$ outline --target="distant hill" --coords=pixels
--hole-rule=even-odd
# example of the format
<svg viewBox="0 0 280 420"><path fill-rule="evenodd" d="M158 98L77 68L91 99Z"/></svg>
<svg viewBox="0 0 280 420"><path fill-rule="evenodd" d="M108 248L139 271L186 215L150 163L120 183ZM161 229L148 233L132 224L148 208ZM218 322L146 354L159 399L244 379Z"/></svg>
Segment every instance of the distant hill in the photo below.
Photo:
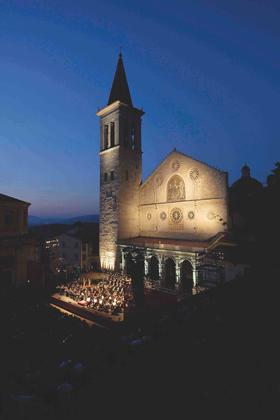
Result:
<svg viewBox="0 0 280 420"><path fill-rule="evenodd" d="M78 222L84 222L82 223L91 222L99 222L99 215L82 215L84 216L79 216L71 218L64 219L64 222L62 223L68 224L72 224Z"/></svg>
<svg viewBox="0 0 280 420"><path fill-rule="evenodd" d="M31 225L37 225L44 224L44 222L42 218L35 216L29 215L28 218L28 224Z"/></svg>
<svg viewBox="0 0 280 420"><path fill-rule="evenodd" d="M70 218L57 218L53 217L47 218L43 218L31 215L28 218L28 222L29 226L41 225L50 224L72 224L77 222L81 222L85 223L90 222L98 222L99 220L99 215L86 215L78 216Z"/></svg>

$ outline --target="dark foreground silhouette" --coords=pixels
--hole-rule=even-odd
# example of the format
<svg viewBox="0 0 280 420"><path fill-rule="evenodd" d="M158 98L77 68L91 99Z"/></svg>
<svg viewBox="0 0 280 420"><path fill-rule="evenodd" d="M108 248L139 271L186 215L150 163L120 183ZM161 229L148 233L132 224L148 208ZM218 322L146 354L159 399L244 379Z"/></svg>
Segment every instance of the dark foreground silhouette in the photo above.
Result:
<svg viewBox="0 0 280 420"><path fill-rule="evenodd" d="M237 279L231 283L192 298L188 303L178 307L176 311L155 316L147 315L141 309L137 318L121 328L107 330L88 326L79 320L62 314L48 306L44 295L28 289L6 296L2 303L1 364L1 413L5 419L30 418L50 419L57 418L76 418L85 415L93 417L98 414L120 416L140 414L147 415L160 415L164 413L175 416L179 413L216 414L220 412L228 418L231 414L239 416L261 414L266 417L275 410L280 390L278 328L279 312L278 295L278 270L259 270L245 279Z"/></svg>

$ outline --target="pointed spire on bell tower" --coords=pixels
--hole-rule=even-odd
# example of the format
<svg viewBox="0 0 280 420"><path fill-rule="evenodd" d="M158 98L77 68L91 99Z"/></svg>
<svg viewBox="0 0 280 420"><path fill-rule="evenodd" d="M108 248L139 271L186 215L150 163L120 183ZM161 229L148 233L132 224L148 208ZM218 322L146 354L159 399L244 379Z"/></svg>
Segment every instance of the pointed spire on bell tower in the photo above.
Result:
<svg viewBox="0 0 280 420"><path fill-rule="evenodd" d="M108 102L108 106L109 105L116 101L120 101L132 107L133 107L132 101L128 85L125 71L122 58L122 54L120 50L118 61L114 78L112 85L110 94Z"/></svg>

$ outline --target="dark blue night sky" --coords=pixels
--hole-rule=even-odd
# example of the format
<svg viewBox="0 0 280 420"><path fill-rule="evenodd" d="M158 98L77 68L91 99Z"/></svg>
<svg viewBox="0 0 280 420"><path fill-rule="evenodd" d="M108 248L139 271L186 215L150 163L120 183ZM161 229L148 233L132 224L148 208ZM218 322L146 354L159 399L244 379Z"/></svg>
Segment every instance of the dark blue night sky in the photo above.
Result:
<svg viewBox="0 0 280 420"><path fill-rule="evenodd" d="M83 1L10 1L0 0L0 192L33 202L29 213L40 216L51 215L70 216L98 212L99 178L99 122L95 114L98 108L107 103L120 45L134 106L143 107L146 113L143 120L143 156L144 178L175 147L191 156L228 171L230 183L239 177L240 168L246 161L251 167L252 175L264 183L276 160L280 160L279 112L280 86L279 82L280 60L279 48L280 34L280 1L214 1L205 0L141 1Z"/></svg>

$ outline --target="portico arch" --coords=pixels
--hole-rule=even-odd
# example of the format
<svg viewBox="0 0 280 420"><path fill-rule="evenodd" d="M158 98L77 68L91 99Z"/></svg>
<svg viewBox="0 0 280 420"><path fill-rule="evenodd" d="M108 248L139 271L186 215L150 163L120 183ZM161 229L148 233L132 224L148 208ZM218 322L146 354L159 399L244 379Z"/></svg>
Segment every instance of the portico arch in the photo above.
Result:
<svg viewBox="0 0 280 420"><path fill-rule="evenodd" d="M189 260L185 260L181 263L180 270L180 281L181 289L184 293L188 293L190 294L192 293L193 285L193 268L191 263Z"/></svg>
<svg viewBox="0 0 280 420"><path fill-rule="evenodd" d="M159 278L159 264L158 260L156 256L152 256L149 260L148 270L148 274L151 279L154 280L158 280Z"/></svg>
<svg viewBox="0 0 280 420"><path fill-rule="evenodd" d="M176 280L176 266L174 260L171 258L167 258L165 261L165 271L164 284L166 288L173 289L175 288Z"/></svg>

